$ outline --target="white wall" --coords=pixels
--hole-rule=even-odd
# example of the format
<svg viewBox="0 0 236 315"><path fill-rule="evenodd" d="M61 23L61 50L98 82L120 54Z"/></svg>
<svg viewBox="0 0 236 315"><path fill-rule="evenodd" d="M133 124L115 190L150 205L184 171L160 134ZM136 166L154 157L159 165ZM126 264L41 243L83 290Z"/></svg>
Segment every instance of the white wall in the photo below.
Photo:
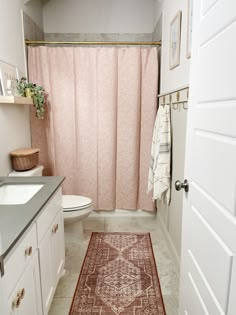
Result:
<svg viewBox="0 0 236 315"><path fill-rule="evenodd" d="M187 0L156 0L154 5L155 9L154 14L154 25L157 21L163 11L162 40L162 53L161 76L161 89L160 93L164 93L169 91L183 86L189 84L189 67L190 59L186 59L186 51L187 29ZM171 70L169 68L169 51L170 29L170 24L175 15L180 9L182 11L181 36L180 62L179 66Z"/></svg>
<svg viewBox="0 0 236 315"><path fill-rule="evenodd" d="M8 60L11 63L17 65L20 71L24 73L25 71L24 57L23 42L22 26L21 17L21 11L24 7L24 11L37 23L39 27L43 27L42 13L40 10L41 4L40 0L34 0L29 2L25 0L0 0L0 22L1 20L0 29L0 58ZM24 6L24 2L28 2L26 6Z"/></svg>
<svg viewBox="0 0 236 315"><path fill-rule="evenodd" d="M44 27L44 32L47 33L151 33L153 30L153 0L51 0L46 2L43 9Z"/></svg>
<svg viewBox="0 0 236 315"><path fill-rule="evenodd" d="M161 15L163 10L164 2L166 0L154 0L154 4L153 19L154 24L153 27L155 27L155 25L159 19Z"/></svg>
<svg viewBox="0 0 236 315"><path fill-rule="evenodd" d="M9 156L9 152L21 147L29 147L31 144L30 128L29 113L29 107L21 105L12 105L0 104L0 176L5 176L10 172L11 166ZM0 59L3 59L17 66L21 74L25 74L24 48L23 39L21 15L21 11L24 7L25 0L0 0ZM37 24L42 24L42 13L40 18L40 12L38 9L40 6L40 0L34 0L33 5L29 4L27 7L27 14L33 18Z"/></svg>
<svg viewBox="0 0 236 315"><path fill-rule="evenodd" d="M23 9L26 14L31 17L34 22L43 30L43 19L42 4L41 0L29 0L27 1L23 1L26 2L26 3Z"/></svg>
<svg viewBox="0 0 236 315"><path fill-rule="evenodd" d="M187 0L154 0L154 27L162 13L162 36L161 59L161 80L160 93L165 93L172 90L175 90L189 84L189 73L190 59L186 59L187 16ZM172 200L169 208L162 204L159 204L159 213L168 237L178 259L180 257L181 245L182 215L183 197L183 192L176 192L174 185L175 181L179 180L183 181L184 177L184 168L185 146L186 129L187 111L182 109L178 111L171 110L172 120L172 191ZM181 43L180 56L180 65L170 71L169 67L169 52L170 24L172 19L180 9L182 12Z"/></svg>

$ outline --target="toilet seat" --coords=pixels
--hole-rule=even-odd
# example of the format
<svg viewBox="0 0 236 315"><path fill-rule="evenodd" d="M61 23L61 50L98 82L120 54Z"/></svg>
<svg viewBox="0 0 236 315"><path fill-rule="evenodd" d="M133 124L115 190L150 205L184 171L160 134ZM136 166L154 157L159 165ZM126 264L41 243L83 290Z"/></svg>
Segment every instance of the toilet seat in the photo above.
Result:
<svg viewBox="0 0 236 315"><path fill-rule="evenodd" d="M81 225L81 229L82 229L81 220L87 217L92 211L93 210L92 205L92 200L89 198L83 196L73 195L62 195L62 201L63 213L64 221L65 225L69 224L73 224L76 226L76 230L78 229L78 225Z"/></svg>
<svg viewBox="0 0 236 315"><path fill-rule="evenodd" d="M82 196L76 195L62 195L62 202L63 212L71 212L81 210L83 210L91 206L92 205L92 201L90 198Z"/></svg>

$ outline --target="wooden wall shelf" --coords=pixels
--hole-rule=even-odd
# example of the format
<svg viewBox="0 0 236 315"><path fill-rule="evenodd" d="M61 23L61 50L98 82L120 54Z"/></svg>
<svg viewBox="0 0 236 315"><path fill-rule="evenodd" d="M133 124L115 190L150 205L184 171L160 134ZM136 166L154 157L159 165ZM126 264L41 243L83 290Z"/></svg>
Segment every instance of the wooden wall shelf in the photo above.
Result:
<svg viewBox="0 0 236 315"><path fill-rule="evenodd" d="M26 104L31 105L33 104L33 100L32 98L28 98L19 96L0 96L0 104Z"/></svg>

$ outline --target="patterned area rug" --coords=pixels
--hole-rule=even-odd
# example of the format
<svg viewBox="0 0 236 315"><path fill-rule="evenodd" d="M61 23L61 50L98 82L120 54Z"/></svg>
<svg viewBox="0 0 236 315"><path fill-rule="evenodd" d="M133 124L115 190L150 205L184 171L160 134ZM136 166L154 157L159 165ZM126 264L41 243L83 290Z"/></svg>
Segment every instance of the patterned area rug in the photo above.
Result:
<svg viewBox="0 0 236 315"><path fill-rule="evenodd" d="M96 233L92 234L90 242L77 285L73 299L69 315L153 315L166 315L165 311L153 253L151 241L149 233Z"/></svg>

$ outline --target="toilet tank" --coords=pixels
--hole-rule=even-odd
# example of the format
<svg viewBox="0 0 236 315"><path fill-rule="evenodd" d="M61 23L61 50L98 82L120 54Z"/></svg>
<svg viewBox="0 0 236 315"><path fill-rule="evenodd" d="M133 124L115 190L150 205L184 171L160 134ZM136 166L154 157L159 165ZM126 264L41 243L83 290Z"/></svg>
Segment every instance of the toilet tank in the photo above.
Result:
<svg viewBox="0 0 236 315"><path fill-rule="evenodd" d="M16 177L14 176L18 177L23 176L23 177L34 176L42 176L42 172L44 168L44 167L40 165L36 167L35 167L32 169L25 171L13 171L8 175L11 177Z"/></svg>

